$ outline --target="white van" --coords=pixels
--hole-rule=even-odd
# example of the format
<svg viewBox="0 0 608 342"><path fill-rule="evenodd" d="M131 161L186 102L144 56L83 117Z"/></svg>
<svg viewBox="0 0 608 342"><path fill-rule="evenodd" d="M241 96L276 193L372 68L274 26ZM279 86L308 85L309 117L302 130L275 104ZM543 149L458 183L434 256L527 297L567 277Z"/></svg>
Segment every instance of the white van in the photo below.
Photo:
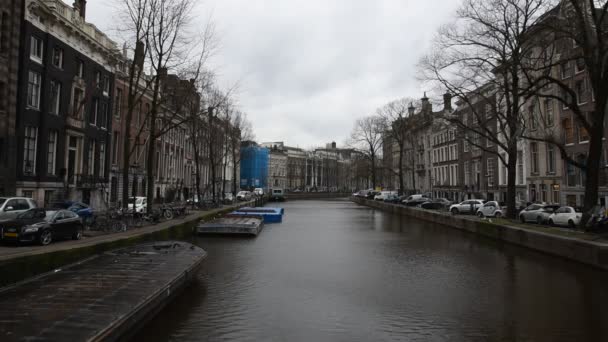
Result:
<svg viewBox="0 0 608 342"><path fill-rule="evenodd" d="M269 196L270 196L270 200L282 201L285 199L284 196L284 190L281 188L271 188Z"/></svg>

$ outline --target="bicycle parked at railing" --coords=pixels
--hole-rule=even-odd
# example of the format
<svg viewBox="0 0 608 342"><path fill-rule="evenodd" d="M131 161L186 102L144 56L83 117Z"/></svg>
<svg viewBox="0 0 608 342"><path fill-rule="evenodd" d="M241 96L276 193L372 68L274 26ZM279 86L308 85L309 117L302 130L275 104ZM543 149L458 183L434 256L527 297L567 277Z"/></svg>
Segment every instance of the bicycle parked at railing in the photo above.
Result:
<svg viewBox="0 0 608 342"><path fill-rule="evenodd" d="M86 229L90 230L106 232L123 232L127 230L127 225L120 220L119 213L116 209L111 209L105 212L98 213L93 216L92 220L88 220L85 224Z"/></svg>

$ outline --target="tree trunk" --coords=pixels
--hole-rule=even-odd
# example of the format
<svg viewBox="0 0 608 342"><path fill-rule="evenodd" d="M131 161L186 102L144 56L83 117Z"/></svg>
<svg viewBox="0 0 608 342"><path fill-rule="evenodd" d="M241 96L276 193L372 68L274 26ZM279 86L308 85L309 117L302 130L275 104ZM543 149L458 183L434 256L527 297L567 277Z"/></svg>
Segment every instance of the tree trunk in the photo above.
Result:
<svg viewBox="0 0 608 342"><path fill-rule="evenodd" d="M584 228L591 215L594 208L598 203L599 174L603 143L603 119L599 123L594 120L592 130L593 131L589 132L590 137L588 154L586 162L586 169L581 169L581 172L586 172L584 201L583 205L583 216L580 223L580 227Z"/></svg>
<svg viewBox="0 0 608 342"><path fill-rule="evenodd" d="M147 205L146 210L149 215L152 209L154 197L154 181L155 171L154 173L155 163L154 159L156 148L156 121L158 114L160 83L160 75L165 73L159 71L154 81L154 89L150 117L150 129L148 141L148 147L146 165L146 186L147 184L146 199ZM157 70L160 70L161 63L159 61Z"/></svg>
<svg viewBox="0 0 608 342"><path fill-rule="evenodd" d="M507 208L507 216L512 219L517 219L516 196L516 188L517 166L517 143L514 139L510 146L509 146L507 166L507 196L506 200Z"/></svg>
<svg viewBox="0 0 608 342"><path fill-rule="evenodd" d="M399 186L399 195L403 195L404 193L404 184L403 155L403 150L404 146L399 146L399 164L398 168Z"/></svg>

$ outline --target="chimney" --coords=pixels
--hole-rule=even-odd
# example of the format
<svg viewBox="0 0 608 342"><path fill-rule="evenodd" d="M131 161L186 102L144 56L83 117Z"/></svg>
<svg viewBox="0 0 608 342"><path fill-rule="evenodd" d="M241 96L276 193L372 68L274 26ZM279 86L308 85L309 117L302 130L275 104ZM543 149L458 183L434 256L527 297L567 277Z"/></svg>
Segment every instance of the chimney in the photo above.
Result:
<svg viewBox="0 0 608 342"><path fill-rule="evenodd" d="M452 95L448 92L447 92L443 95L444 105L444 111L452 111Z"/></svg>
<svg viewBox="0 0 608 342"><path fill-rule="evenodd" d="M408 114L411 115L409 116L414 115L415 111L415 106L414 108L413 103L410 102L410 106L408 108Z"/></svg>
<svg viewBox="0 0 608 342"><path fill-rule="evenodd" d="M426 92L424 92L424 96L421 100L421 103L422 111L427 112L432 112L432 106L427 96L426 97Z"/></svg>
<svg viewBox="0 0 608 342"><path fill-rule="evenodd" d="M137 41L136 44L134 56L135 64L141 69L143 69L144 59L144 52L145 46L143 42L141 41Z"/></svg>
<svg viewBox="0 0 608 342"><path fill-rule="evenodd" d="M77 11L82 19L85 20L86 16L86 0L75 0L74 4L73 2L73 7L75 11Z"/></svg>

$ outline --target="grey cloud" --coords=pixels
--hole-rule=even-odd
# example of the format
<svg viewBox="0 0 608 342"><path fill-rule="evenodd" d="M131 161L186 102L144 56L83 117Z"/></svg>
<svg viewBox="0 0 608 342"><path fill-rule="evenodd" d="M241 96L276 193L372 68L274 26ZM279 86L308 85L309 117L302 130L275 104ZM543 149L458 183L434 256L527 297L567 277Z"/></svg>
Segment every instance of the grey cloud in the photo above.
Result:
<svg viewBox="0 0 608 342"><path fill-rule="evenodd" d="M255 134L259 141L274 140L285 140L288 144L306 147L333 141L342 142L347 138L356 118L373 113L376 108L391 100L406 96L420 98L423 92L415 78L415 66L419 58L427 49L436 29L452 15L459 1L449 0L422 1L418 0L288 0L247 1L243 0L205 0L199 4L195 18L202 20L212 15L217 27L221 48L213 62L219 71L222 84L228 85L240 81L239 103L253 121ZM89 19L102 29L107 29L112 9L105 1L89 1Z"/></svg>

